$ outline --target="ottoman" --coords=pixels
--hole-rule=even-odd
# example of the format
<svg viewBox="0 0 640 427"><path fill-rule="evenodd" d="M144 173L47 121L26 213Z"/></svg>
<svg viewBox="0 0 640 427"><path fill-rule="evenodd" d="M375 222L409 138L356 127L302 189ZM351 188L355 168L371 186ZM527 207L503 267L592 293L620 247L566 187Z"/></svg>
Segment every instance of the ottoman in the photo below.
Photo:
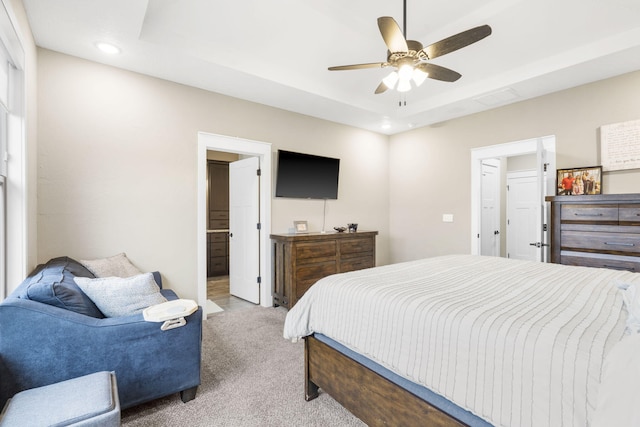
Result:
<svg viewBox="0 0 640 427"><path fill-rule="evenodd" d="M120 426L120 408L115 373L103 371L84 376L20 392L7 402L0 417L0 426L96 426Z"/></svg>

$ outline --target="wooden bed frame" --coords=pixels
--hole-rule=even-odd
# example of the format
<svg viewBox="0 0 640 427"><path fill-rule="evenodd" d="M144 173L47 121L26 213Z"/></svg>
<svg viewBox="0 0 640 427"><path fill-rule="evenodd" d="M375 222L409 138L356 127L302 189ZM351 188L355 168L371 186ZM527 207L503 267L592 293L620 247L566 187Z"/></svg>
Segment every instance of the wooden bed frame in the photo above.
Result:
<svg viewBox="0 0 640 427"><path fill-rule="evenodd" d="M429 426L440 427L465 426L467 425L432 406L423 400L352 359L311 336L305 337L305 399L309 401L317 397L319 387L369 426Z"/></svg>

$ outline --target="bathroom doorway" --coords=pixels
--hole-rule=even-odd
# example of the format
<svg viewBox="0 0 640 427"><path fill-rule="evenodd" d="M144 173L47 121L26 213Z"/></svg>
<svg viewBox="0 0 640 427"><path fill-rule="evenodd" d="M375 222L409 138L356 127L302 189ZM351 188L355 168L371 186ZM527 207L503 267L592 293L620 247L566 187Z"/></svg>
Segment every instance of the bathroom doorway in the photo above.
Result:
<svg viewBox="0 0 640 427"><path fill-rule="evenodd" d="M205 313L210 314L211 310L207 310L208 276L207 268L209 262L207 254L208 233L209 227L208 220L208 188L207 169L209 152L227 153L241 159L254 157L259 161L261 184L259 188L259 212L258 225L260 232L256 243L258 256L255 287L258 289L260 306L269 307L273 306L271 271L270 221L271 203L271 163L272 159L271 144L200 132L198 136L198 160L197 209L198 217L197 224L198 248L197 252L198 286L198 302L205 309ZM218 288L225 285L218 281ZM228 251L231 263L232 251ZM230 162L230 157L223 161ZM214 228L211 230L226 230Z"/></svg>

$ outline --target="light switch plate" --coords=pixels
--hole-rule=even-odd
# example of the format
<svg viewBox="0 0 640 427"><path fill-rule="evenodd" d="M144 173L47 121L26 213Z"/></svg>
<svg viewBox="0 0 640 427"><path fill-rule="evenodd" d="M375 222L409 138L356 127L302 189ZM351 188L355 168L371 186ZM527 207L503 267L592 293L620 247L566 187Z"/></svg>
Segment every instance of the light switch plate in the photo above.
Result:
<svg viewBox="0 0 640 427"><path fill-rule="evenodd" d="M442 219L443 222L454 222L454 219L453 214L443 214Z"/></svg>

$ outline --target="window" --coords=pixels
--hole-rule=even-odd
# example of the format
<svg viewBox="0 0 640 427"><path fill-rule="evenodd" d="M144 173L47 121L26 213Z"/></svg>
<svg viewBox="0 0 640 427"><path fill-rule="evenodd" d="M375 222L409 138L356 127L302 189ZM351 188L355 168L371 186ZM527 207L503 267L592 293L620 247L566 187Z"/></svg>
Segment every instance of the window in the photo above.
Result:
<svg viewBox="0 0 640 427"><path fill-rule="evenodd" d="M7 240L6 231L7 227L6 208L6 201L8 146L8 127L9 105L9 74L11 65L7 58L3 46L0 46L0 150L0 300L5 298L7 289L6 284L7 276L6 272L7 260L6 256L7 250Z"/></svg>
<svg viewBox="0 0 640 427"><path fill-rule="evenodd" d="M9 0L0 0L0 212L0 301L12 290L11 283L15 288L24 278L27 265L28 208L27 203L27 183L25 118L26 114L25 103L25 53L22 42L16 30L19 25Z"/></svg>

